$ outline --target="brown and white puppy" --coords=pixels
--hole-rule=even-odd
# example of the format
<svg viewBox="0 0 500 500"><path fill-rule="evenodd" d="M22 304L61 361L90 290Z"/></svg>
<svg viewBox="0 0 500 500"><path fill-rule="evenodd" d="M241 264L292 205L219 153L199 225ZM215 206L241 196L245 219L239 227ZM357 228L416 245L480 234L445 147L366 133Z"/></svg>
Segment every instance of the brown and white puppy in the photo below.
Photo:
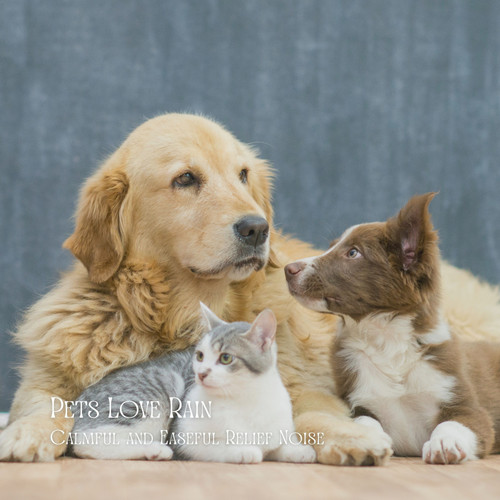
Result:
<svg viewBox="0 0 500 500"><path fill-rule="evenodd" d="M285 269L290 291L301 303L314 310L340 315L342 319L332 350L332 362L338 394L348 402L358 422L385 431L391 436L395 453L399 455L422 456L427 463L458 463L500 451L500 344L483 342L461 343L443 318L440 301L440 265L437 233L433 228L428 206L435 193L413 197L397 216L386 221L352 226L322 255L289 264Z"/></svg>

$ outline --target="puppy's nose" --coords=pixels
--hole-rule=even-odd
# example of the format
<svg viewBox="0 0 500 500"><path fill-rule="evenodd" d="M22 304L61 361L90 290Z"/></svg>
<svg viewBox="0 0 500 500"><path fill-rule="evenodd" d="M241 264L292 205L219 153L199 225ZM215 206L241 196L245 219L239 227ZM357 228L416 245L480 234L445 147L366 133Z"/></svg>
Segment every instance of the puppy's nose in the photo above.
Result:
<svg viewBox="0 0 500 500"><path fill-rule="evenodd" d="M306 267L306 263L302 261L297 261L289 264L285 266L285 274L287 279L289 279L297 275Z"/></svg>
<svg viewBox="0 0 500 500"><path fill-rule="evenodd" d="M269 224L265 219L259 216L250 215L243 218L234 225L234 230L239 239L246 244L255 247L264 243L267 239L269 231Z"/></svg>

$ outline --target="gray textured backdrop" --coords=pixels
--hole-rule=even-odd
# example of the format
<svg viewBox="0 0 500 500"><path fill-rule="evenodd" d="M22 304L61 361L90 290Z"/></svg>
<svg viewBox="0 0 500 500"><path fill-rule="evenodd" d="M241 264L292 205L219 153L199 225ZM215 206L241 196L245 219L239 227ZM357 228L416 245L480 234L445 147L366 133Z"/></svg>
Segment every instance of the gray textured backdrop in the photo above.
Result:
<svg viewBox="0 0 500 500"><path fill-rule="evenodd" d="M441 190L431 209L441 234L443 253L449 260L495 283L500 281L500 202L500 1L398 0L307 0L135 1L131 0L43 1L0 0L0 235L2 247L0 254L0 410L6 410L15 385L14 367L21 354L8 344L8 331L13 329L22 311L53 284L72 258L60 245L72 230L72 215L79 186L85 177L144 119L166 111L190 111L206 113L227 125L241 140L255 143L279 171L275 192L276 222L284 229L320 246L353 222L387 218L414 192Z"/></svg>

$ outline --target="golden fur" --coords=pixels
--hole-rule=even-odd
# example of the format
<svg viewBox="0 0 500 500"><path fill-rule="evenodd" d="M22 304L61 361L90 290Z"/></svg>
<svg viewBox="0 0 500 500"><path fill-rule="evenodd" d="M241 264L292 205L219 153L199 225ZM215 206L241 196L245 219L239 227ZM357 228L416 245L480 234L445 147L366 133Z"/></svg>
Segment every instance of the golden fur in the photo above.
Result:
<svg viewBox="0 0 500 500"><path fill-rule="evenodd" d="M230 266L215 274L203 275L191 269L209 270L231 260L234 245L233 222L248 213L264 216L272 224L270 189L271 174L267 163L216 123L201 117L171 114L152 119L138 127L86 183L81 194L74 233L65 244L79 260L48 294L29 309L14 338L28 353L21 369L22 380L11 409L10 424L0 436L0 459L49 461L63 454L66 447L50 444L49 435L55 429L71 430L72 419L50 418L51 395L72 400L86 387L117 367L139 362L168 349L179 349L195 343L200 333L198 324L200 299L225 320L252 320L264 308L271 307L277 317L280 370L293 400L298 431L325 432L325 445L316 447L319 462L334 464L383 463L391 452L374 432L349 420L347 407L333 394L332 376L328 358L328 349L337 319L305 309L289 295L282 266L296 259L319 253L304 243L284 237L271 229L268 265L263 270L243 272ZM443 264L445 309L449 322L466 337L491 338L500 334L500 304L498 290L478 281L468 273ZM173 180L187 170L193 171L205 182L203 189L173 189ZM243 167L249 170L247 185L242 184L238 175Z"/></svg>

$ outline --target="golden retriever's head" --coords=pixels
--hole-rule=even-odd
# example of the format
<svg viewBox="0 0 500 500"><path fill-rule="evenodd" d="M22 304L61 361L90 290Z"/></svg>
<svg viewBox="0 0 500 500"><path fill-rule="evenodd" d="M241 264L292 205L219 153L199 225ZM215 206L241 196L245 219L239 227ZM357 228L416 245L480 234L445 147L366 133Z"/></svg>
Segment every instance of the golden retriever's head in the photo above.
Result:
<svg viewBox="0 0 500 500"><path fill-rule="evenodd" d="M265 265L269 256L269 236L272 217L270 198L270 170L267 163L257 157L250 147L240 142L221 126L205 118L193 115L167 114L148 121L136 129L121 146L85 184L79 203L75 232L63 244L87 267L91 281L101 283L113 276L125 258L152 260L204 279L242 280Z"/></svg>

